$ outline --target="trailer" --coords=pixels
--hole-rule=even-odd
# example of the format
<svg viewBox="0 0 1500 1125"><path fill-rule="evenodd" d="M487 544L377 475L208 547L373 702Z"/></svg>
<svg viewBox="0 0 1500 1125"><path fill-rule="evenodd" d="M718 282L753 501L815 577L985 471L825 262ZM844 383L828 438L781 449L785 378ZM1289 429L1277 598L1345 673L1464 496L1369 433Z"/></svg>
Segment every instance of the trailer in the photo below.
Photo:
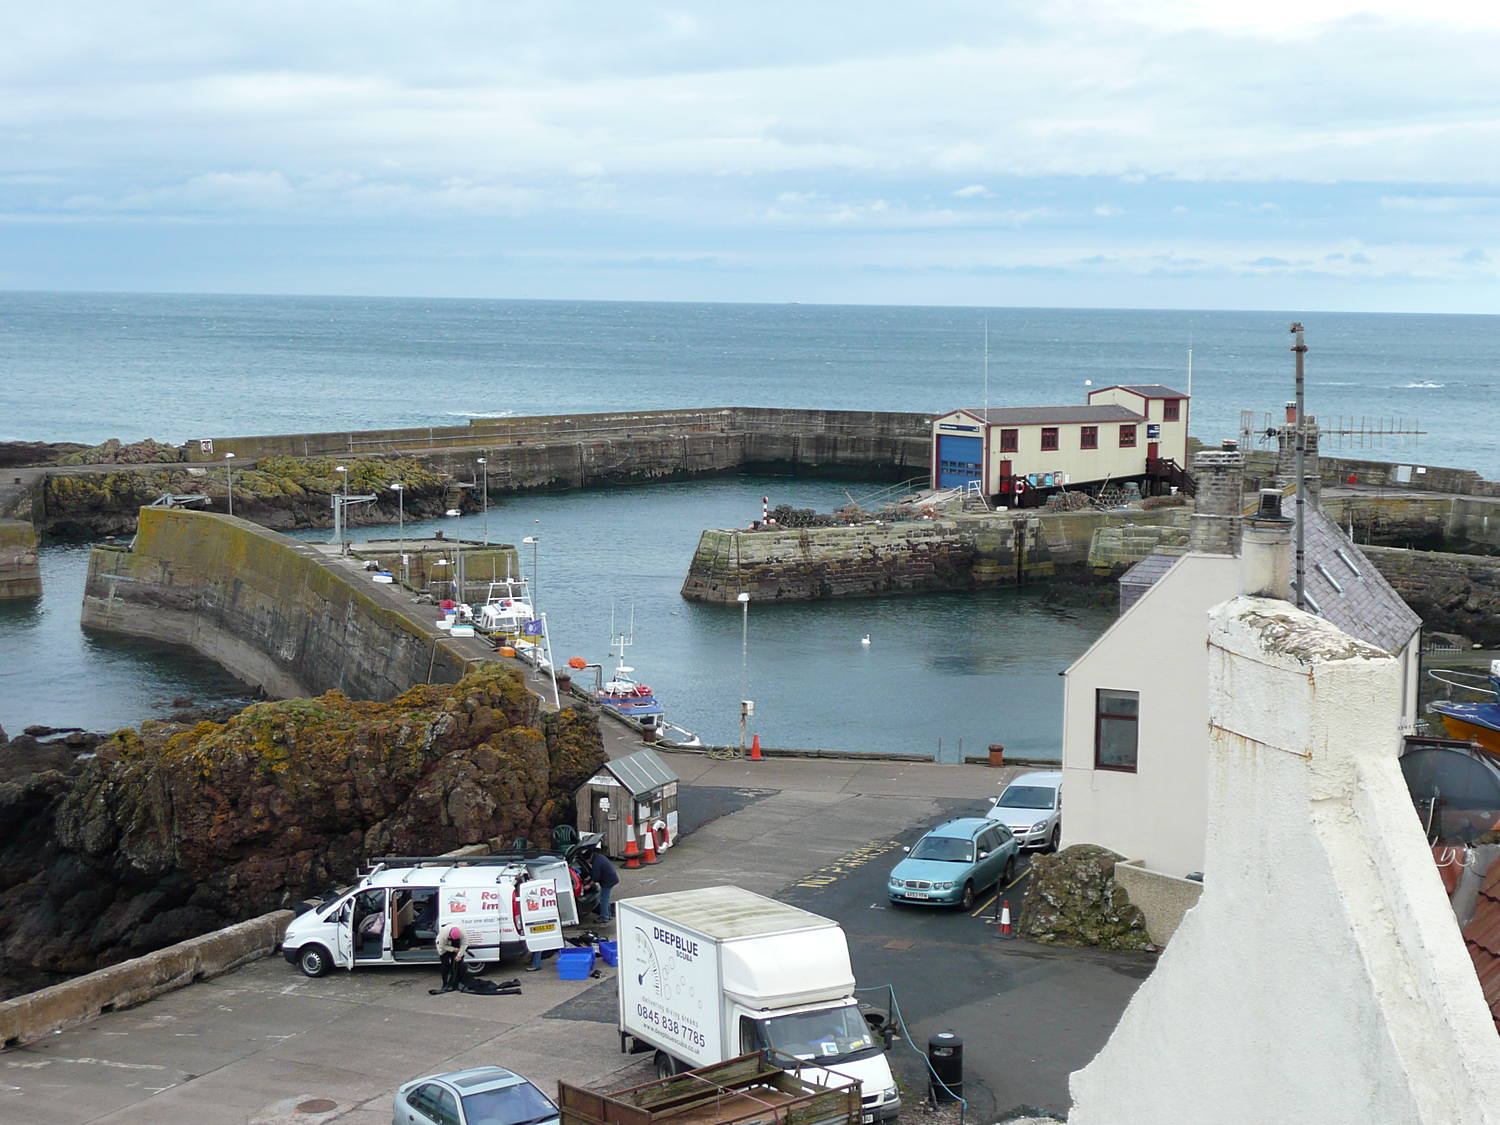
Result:
<svg viewBox="0 0 1500 1125"><path fill-rule="evenodd" d="M770 1063L760 1051L606 1094L558 1082L560 1125L860 1125L860 1084L851 1078L842 1085L816 1085Z"/></svg>

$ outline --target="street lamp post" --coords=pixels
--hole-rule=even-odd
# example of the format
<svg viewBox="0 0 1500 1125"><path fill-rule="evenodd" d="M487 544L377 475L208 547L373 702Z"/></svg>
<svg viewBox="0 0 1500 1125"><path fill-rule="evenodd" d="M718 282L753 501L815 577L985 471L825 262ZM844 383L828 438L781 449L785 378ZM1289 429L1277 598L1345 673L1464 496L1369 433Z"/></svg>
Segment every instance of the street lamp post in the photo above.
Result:
<svg viewBox="0 0 1500 1125"><path fill-rule="evenodd" d="M342 479L342 503L337 506L337 517L335 521L335 528L336 538L340 548L341 555L347 554L347 541L346 522L348 518L348 478L346 466L338 465L335 470Z"/></svg>
<svg viewBox="0 0 1500 1125"><path fill-rule="evenodd" d="M487 457L480 457L477 462L481 466L483 479L482 488L483 532L483 543L488 546L487 501L488 497L487 474Z"/></svg>
<svg viewBox="0 0 1500 1125"><path fill-rule="evenodd" d="M235 457L234 452L225 452L224 459L226 464L227 480L227 509L228 515L233 516L233 493L232 462Z"/></svg>
<svg viewBox="0 0 1500 1125"><path fill-rule="evenodd" d="M739 749L741 758L745 755L746 733L746 724L753 705L749 699L748 686L748 612L750 600L750 593L741 591L736 597L742 608L742 660Z"/></svg>
<svg viewBox="0 0 1500 1125"><path fill-rule="evenodd" d="M531 536L523 538L522 543L531 545L533 549L533 566L528 586L534 615L538 602L537 591L538 553L539 536Z"/></svg>
<svg viewBox="0 0 1500 1125"><path fill-rule="evenodd" d="M396 482L390 487L398 494L398 553L401 559L403 584L408 580L408 572L404 542L404 482Z"/></svg>

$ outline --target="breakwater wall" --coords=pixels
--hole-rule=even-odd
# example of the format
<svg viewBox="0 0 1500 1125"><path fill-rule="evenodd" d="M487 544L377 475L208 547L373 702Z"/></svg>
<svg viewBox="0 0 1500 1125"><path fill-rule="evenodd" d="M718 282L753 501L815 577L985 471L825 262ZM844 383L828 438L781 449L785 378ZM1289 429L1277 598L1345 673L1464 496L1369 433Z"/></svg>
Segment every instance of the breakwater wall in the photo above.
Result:
<svg viewBox="0 0 1500 1125"><path fill-rule="evenodd" d="M757 530L711 530L703 532L681 592L690 600L731 603L744 591L754 600L789 601L1003 587L1072 574L1086 582L1102 574L1113 576L1140 556L1111 558L1101 566L1091 552L1101 531L1119 528L1185 528L1189 512L1182 507L1145 510L959 515L945 519L819 528ZM1160 537L1147 534L1142 540L1153 545Z"/></svg>
<svg viewBox="0 0 1500 1125"><path fill-rule="evenodd" d="M1473 552L1500 551L1500 500L1481 496L1434 496L1417 494L1356 492L1352 494L1324 495L1319 504L1327 515L1352 533L1361 546L1367 542L1432 551Z"/></svg>
<svg viewBox="0 0 1500 1125"><path fill-rule="evenodd" d="M438 635L360 586L360 574L308 546L233 517L185 510L143 509L132 548L95 547L90 559L81 618L85 627L190 647L239 678L279 698L311 696L336 688L352 698L386 700L420 682L457 682L472 659L458 641Z"/></svg>
<svg viewBox="0 0 1500 1125"><path fill-rule="evenodd" d="M0 519L0 601L39 597L42 592L37 546L37 536L31 523L19 520Z"/></svg>
<svg viewBox="0 0 1500 1125"><path fill-rule="evenodd" d="M486 457L491 492L594 486L754 471L903 480L929 471L930 415L887 412L726 407L695 410L656 410L472 420L464 426L218 438L183 446L185 460L216 464L229 452L240 460L275 456L348 456L403 453L463 479L475 479L477 457Z"/></svg>

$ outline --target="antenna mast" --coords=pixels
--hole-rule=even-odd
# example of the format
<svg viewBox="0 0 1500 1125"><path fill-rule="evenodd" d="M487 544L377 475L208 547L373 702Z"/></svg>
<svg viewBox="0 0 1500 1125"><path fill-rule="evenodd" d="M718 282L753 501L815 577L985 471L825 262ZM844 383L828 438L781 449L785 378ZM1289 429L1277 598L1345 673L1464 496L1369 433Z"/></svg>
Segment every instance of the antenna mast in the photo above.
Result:
<svg viewBox="0 0 1500 1125"><path fill-rule="evenodd" d="M987 315L983 320L984 334L983 386L983 403L986 416L986 423L988 423L988 411L989 407L988 386L989 364L988 321Z"/></svg>
<svg viewBox="0 0 1500 1125"><path fill-rule="evenodd" d="M1304 473L1304 463L1306 439L1305 407L1304 357L1308 349L1304 341L1304 330L1301 322L1295 322L1289 327L1295 341L1291 349L1295 356L1295 395L1296 427L1295 442L1296 508L1295 571L1295 605L1300 609L1305 608L1304 586L1305 582L1305 519L1306 485Z"/></svg>

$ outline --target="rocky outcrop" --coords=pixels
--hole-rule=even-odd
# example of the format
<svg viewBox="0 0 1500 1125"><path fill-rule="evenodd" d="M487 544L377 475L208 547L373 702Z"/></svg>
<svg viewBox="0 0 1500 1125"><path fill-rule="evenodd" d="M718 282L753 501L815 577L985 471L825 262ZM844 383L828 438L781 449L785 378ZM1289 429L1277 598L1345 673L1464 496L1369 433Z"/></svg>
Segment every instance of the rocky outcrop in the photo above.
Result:
<svg viewBox="0 0 1500 1125"><path fill-rule="evenodd" d="M1077 844L1053 855L1042 855L1033 860L1030 882L1018 928L1020 935L1042 943L1103 948L1113 950L1147 950L1151 945L1143 915L1114 880L1114 867L1123 857L1101 846Z"/></svg>
<svg viewBox="0 0 1500 1125"><path fill-rule="evenodd" d="M350 879L369 857L381 854L436 854L491 838L546 838L555 822L571 819L571 794L606 759L595 721L574 711L545 714L514 672L489 664L454 685L421 685L386 703L358 702L333 691L318 698L256 704L225 723L149 723L107 737L91 750L59 745L14 762L0 793L0 959L37 974L89 971L291 903Z"/></svg>
<svg viewBox="0 0 1500 1125"><path fill-rule="evenodd" d="M54 464L64 457L88 448L80 443L55 443L20 441L0 441L0 468L10 468L26 466L37 466Z"/></svg>
<svg viewBox="0 0 1500 1125"><path fill-rule="evenodd" d="M112 438L101 444L61 456L56 463L63 465L176 463L184 460L182 451L179 447L147 439L127 444L116 438Z"/></svg>
<svg viewBox="0 0 1500 1125"><path fill-rule="evenodd" d="M336 467L346 466L350 494L376 494L375 503L350 507L352 523L396 523L401 510L411 519L440 515L447 506L447 479L410 458L356 459L269 457L251 466L233 468L234 515L277 530L331 526L331 496L346 486ZM139 509L166 493L207 497L203 510L226 512L230 469L183 465L170 468L60 473L48 476L45 493L46 532L64 537L126 535L134 533ZM403 499L399 501L390 485L403 482Z"/></svg>

